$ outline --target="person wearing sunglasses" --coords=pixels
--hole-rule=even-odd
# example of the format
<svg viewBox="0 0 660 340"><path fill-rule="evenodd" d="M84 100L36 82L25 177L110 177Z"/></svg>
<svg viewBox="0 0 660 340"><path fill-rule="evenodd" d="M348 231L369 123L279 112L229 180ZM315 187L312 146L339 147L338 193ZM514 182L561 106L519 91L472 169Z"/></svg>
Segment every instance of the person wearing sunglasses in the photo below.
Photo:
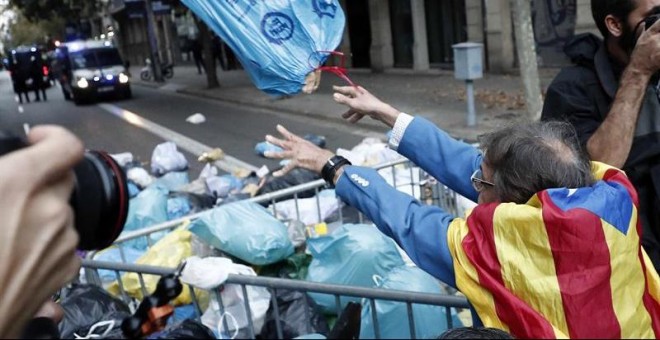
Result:
<svg viewBox="0 0 660 340"><path fill-rule="evenodd" d="M658 298L659 277L639 244L640 231L637 227L637 194L622 171L604 164L590 161L580 144L574 129L568 122L551 122L519 124L487 134L480 139L480 150L452 138L427 120L400 112L360 87L336 87L335 100L350 107L343 117L355 123L367 115L393 128L390 146L454 191L479 204L464 216L453 216L437 206L429 206L392 187L373 169L351 165L348 160L316 146L281 126L277 126L280 137L266 136L266 140L281 147L283 152L267 152L266 157L291 160L286 166L273 175L279 176L298 166L320 173L341 199L366 215L382 232L396 241L420 268L462 292L472 305L475 324L504 330L517 338L591 338L614 337L652 338L660 337L660 302Z"/></svg>

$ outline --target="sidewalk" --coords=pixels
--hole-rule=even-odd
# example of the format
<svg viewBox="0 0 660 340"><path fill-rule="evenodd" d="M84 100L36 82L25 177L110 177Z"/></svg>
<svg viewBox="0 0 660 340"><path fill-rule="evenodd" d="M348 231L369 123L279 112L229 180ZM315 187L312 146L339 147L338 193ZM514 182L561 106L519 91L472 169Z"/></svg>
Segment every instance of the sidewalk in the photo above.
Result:
<svg viewBox="0 0 660 340"><path fill-rule="evenodd" d="M349 76L355 83L364 87L384 101L407 113L422 116L432 121L455 137L471 142L476 141L478 136L484 133L517 121L524 121L524 99L520 78L513 75L497 75L487 74L484 79L475 81L477 117L477 127L468 128L466 124L467 108L464 82L454 80L452 71L433 70L422 73L402 69L375 74L367 70L354 69L349 71ZM206 76L197 74L195 66L181 65L174 68L174 77L163 84L144 82L139 79L140 67L132 67L131 72L135 84L159 88L197 96L269 109L294 114L335 121L341 121L341 114L347 109L343 106L335 103L332 98L332 85L345 85L342 80L331 74L324 74L318 91L310 95L302 94L292 97L279 99L270 97L257 89L244 71L218 71L218 78L222 87L214 89L206 89ZM558 70L554 69L542 69L541 80L543 90L547 87ZM365 119L358 124L362 127L382 131L382 125L370 119Z"/></svg>

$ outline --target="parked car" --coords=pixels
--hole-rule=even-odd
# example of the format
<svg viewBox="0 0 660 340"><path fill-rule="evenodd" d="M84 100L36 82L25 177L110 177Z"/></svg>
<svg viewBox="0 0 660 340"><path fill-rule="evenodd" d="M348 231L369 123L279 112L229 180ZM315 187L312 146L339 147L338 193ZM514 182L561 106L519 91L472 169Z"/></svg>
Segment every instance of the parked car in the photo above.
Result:
<svg viewBox="0 0 660 340"><path fill-rule="evenodd" d="M63 43L56 49L53 64L53 69L59 82L60 82L65 99L72 100L77 104L93 101L108 95L127 99L132 97L129 77L123 61L117 48L107 41L86 40Z"/></svg>

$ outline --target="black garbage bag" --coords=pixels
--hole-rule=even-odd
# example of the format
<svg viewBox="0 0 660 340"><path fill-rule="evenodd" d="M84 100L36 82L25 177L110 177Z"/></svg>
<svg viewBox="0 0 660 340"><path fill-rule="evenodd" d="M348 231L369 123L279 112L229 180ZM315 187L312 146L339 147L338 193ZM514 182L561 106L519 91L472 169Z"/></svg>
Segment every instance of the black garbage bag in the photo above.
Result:
<svg viewBox="0 0 660 340"><path fill-rule="evenodd" d="M103 315L100 319L100 321L85 328L78 329L74 333L81 337L89 338L112 339L126 339L121 328L121 325L124 319L131 316L129 313L121 311L112 311ZM61 338L67 338L74 339L75 335L68 336L63 334Z"/></svg>
<svg viewBox="0 0 660 340"><path fill-rule="evenodd" d="M175 324L160 332L151 335L147 339L216 339L215 335L210 329L199 322L191 319L187 319L179 323Z"/></svg>
<svg viewBox="0 0 660 340"><path fill-rule="evenodd" d="M327 335L329 331L327 322L320 310L313 300L304 293L298 291L282 290L278 290L276 298L279 309L280 322L283 338L288 339L294 338L302 335L315 333ZM260 334L260 338L265 339L273 339L278 338L274 306L272 302L266 315L265 323ZM307 315L306 309L309 311Z"/></svg>
<svg viewBox="0 0 660 340"><path fill-rule="evenodd" d="M64 311L64 317L59 326L59 330L62 338L75 338L74 333L83 336L87 335L91 327L100 322L113 320L118 321L113 328L114 335L114 327L119 328L123 319L130 315L129 307L122 301L114 297L96 285L74 284L68 292L67 296L61 301L61 305Z"/></svg>
<svg viewBox="0 0 660 340"><path fill-rule="evenodd" d="M267 194L273 192L320 179L321 177L315 173L309 170L300 168L296 168L283 176L279 177L275 177L271 175L268 175L265 184L261 187L257 193L257 195ZM307 198L315 196L315 189L308 190L298 193L298 198ZM294 198L293 194L289 196L281 198L280 200L284 200Z"/></svg>

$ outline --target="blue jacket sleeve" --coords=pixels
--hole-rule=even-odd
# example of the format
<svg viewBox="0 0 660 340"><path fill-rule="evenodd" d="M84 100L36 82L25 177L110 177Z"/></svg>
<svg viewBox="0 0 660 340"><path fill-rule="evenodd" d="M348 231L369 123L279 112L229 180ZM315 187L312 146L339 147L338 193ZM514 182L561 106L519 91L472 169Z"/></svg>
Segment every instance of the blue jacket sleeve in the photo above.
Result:
<svg viewBox="0 0 660 340"><path fill-rule="evenodd" d="M474 190L470 181L470 177L474 171L480 167L482 162L482 155L476 148L468 144L456 140L427 120L420 117L415 117L406 129L397 150L402 155L409 159L446 186L476 203L479 194Z"/></svg>
<svg viewBox="0 0 660 340"><path fill-rule="evenodd" d="M455 288L455 278L452 258L448 246L447 235L449 224L455 218L438 207L425 205L408 195L398 191L392 187L373 169L351 166L347 166L343 175L339 178L336 188L337 195L348 204L356 208L367 216L386 235L394 239L399 245L410 257L417 266L449 285Z"/></svg>

